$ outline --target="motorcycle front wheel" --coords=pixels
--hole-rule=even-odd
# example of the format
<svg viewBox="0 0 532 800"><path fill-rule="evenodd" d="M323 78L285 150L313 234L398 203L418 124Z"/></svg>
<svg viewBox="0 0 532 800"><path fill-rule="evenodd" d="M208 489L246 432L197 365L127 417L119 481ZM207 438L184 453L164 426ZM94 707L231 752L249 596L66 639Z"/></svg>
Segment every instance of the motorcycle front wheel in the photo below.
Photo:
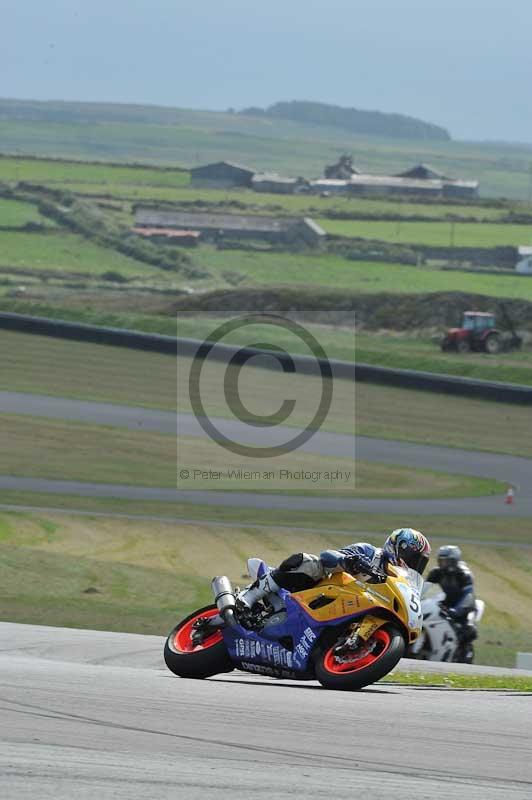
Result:
<svg viewBox="0 0 532 800"><path fill-rule="evenodd" d="M360 689L381 679L393 669L404 655L406 646L403 635L399 629L392 624L388 624L376 630L373 635L354 650L340 655L335 653L336 641L324 649L319 651L315 663L316 677L325 688L338 690L351 691Z"/></svg>
<svg viewBox="0 0 532 800"><path fill-rule="evenodd" d="M164 659L169 670L180 677L202 679L218 674L232 671L234 667L230 659L220 630L215 630L199 644L193 644L191 637L194 624L198 619L215 616L218 612L216 606L208 606L194 612L175 626L167 638L164 649Z"/></svg>

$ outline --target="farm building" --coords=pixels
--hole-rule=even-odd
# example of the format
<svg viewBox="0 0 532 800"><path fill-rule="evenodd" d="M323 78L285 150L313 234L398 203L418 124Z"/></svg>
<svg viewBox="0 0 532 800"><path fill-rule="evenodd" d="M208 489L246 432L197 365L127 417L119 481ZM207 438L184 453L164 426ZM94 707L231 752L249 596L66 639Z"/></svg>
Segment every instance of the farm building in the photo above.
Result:
<svg viewBox="0 0 532 800"><path fill-rule="evenodd" d="M228 188L240 186L250 186L255 171L244 166L225 161L205 165L190 169L191 182L191 186L217 188Z"/></svg>
<svg viewBox="0 0 532 800"><path fill-rule="evenodd" d="M325 178L310 182L312 191L321 194L340 194L376 196L402 195L441 196L443 190L441 181L425 181L393 177L357 174L352 176L350 180L330 179Z"/></svg>
<svg viewBox="0 0 532 800"><path fill-rule="evenodd" d="M351 155L342 155L335 164L326 166L324 172L324 176L326 179L337 180L349 180L354 175L359 174L359 171L353 167Z"/></svg>
<svg viewBox="0 0 532 800"><path fill-rule="evenodd" d="M403 172L399 173L394 177L418 179L423 180L449 180L444 175L428 165L424 164L419 164Z"/></svg>
<svg viewBox="0 0 532 800"><path fill-rule="evenodd" d="M224 240L260 240L275 244L304 244L311 247L317 247L325 240L326 234L315 222L307 218L261 216L255 215L184 212L137 207L135 211L135 229L160 229L189 230L201 233L202 239L218 241Z"/></svg>
<svg viewBox="0 0 532 800"><path fill-rule="evenodd" d="M251 184L252 189L258 192L274 193L279 194L291 194L304 192L309 190L310 186L309 182L305 179L300 177L296 178L289 178L275 174L258 173L253 176Z"/></svg>
<svg viewBox="0 0 532 800"><path fill-rule="evenodd" d="M322 178L314 181L311 181L310 186L313 192L326 195L331 194L346 194L348 190L349 181L342 179L334 179Z"/></svg>
<svg viewBox="0 0 532 800"><path fill-rule="evenodd" d="M198 245L201 236L200 232L188 230L178 230L173 228L149 227L134 227L130 230L135 234L141 236L146 239L159 243L171 243L181 246L193 247Z"/></svg>
<svg viewBox="0 0 532 800"><path fill-rule="evenodd" d="M472 199L478 197L478 191L479 185L478 181L469 181L457 179L455 180L447 180L443 182L443 197Z"/></svg>
<svg viewBox="0 0 532 800"><path fill-rule="evenodd" d="M348 194L378 195L382 196L393 195L414 195L426 197L430 196L437 197L442 195L443 187L441 180L423 180L390 176L383 176L358 174L360 175L353 175L347 185Z"/></svg>
<svg viewBox="0 0 532 800"><path fill-rule="evenodd" d="M522 246L518 248L518 261L516 265L516 271L521 274L532 275L532 246Z"/></svg>
<svg viewBox="0 0 532 800"><path fill-rule="evenodd" d="M449 178L428 165L424 164L418 164L410 169L395 176L399 178L420 180L425 181L441 181L441 192L444 197L474 198L478 196L478 181L471 181Z"/></svg>
<svg viewBox="0 0 532 800"><path fill-rule="evenodd" d="M350 180L330 179L325 178L310 182L312 191L325 194L343 194L373 196L407 195L422 197L476 197L478 190L478 183L467 181L446 181L439 179L420 179L395 176L388 176L357 174L351 176Z"/></svg>

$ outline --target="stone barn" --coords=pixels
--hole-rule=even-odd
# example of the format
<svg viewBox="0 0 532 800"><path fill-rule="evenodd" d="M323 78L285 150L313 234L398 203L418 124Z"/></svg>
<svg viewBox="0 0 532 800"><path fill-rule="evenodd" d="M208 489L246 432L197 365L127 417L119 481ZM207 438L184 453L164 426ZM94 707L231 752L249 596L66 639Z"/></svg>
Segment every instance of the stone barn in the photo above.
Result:
<svg viewBox="0 0 532 800"><path fill-rule="evenodd" d="M261 192L279 194L288 194L303 193L310 189L310 182L301 177L295 178L286 177L275 174L259 173L253 176L251 185L254 191Z"/></svg>
<svg viewBox="0 0 532 800"><path fill-rule="evenodd" d="M225 161L222 161L210 164L193 168L190 170L191 182L191 187L221 188L244 187L250 187L255 171L244 166Z"/></svg>
<svg viewBox="0 0 532 800"><path fill-rule="evenodd" d="M203 212L188 212L138 207L135 210L135 227L137 234L140 229L148 228L152 231L157 228L165 230L193 231L200 232L202 241L207 240L216 242L254 240L284 245L304 245L310 247L318 247L326 238L326 233L312 220L308 218L281 217Z"/></svg>
<svg viewBox="0 0 532 800"><path fill-rule="evenodd" d="M449 178L428 165L424 164L419 164L404 172L400 173L396 177L402 179L422 181L441 181L441 192L444 197L468 198L473 199L478 197L478 191L479 185L479 181Z"/></svg>

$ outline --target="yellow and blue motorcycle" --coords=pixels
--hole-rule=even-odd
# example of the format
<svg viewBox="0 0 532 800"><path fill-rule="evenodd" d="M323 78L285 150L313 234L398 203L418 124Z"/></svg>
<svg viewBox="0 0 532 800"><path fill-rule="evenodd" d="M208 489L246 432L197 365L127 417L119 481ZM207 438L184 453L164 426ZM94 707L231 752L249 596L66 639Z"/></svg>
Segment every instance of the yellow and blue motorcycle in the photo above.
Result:
<svg viewBox="0 0 532 800"><path fill-rule="evenodd" d="M214 578L212 582L215 604L196 611L176 625L167 638L164 650L165 663L174 674L186 678L205 678L236 669L283 679L310 680L317 679L326 689L357 690L381 679L395 667L405 652L420 636L422 627L421 592L423 581L419 574L411 569L388 565L386 573L376 582L343 572L331 575L310 589L293 593L279 591L286 610L271 613L267 608L253 626L240 611L229 579L225 576ZM263 562L259 562L260 572L268 568Z"/></svg>

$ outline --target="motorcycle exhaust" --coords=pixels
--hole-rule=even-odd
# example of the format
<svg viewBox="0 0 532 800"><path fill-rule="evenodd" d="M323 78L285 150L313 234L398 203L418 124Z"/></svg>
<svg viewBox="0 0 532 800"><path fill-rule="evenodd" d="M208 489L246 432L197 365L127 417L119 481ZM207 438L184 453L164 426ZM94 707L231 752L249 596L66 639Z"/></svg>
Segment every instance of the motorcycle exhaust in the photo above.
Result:
<svg viewBox="0 0 532 800"><path fill-rule="evenodd" d="M233 626L237 624L234 613L236 606L236 598L229 580L226 576L219 576L212 579L211 585L215 600L216 605L223 619L228 625Z"/></svg>

